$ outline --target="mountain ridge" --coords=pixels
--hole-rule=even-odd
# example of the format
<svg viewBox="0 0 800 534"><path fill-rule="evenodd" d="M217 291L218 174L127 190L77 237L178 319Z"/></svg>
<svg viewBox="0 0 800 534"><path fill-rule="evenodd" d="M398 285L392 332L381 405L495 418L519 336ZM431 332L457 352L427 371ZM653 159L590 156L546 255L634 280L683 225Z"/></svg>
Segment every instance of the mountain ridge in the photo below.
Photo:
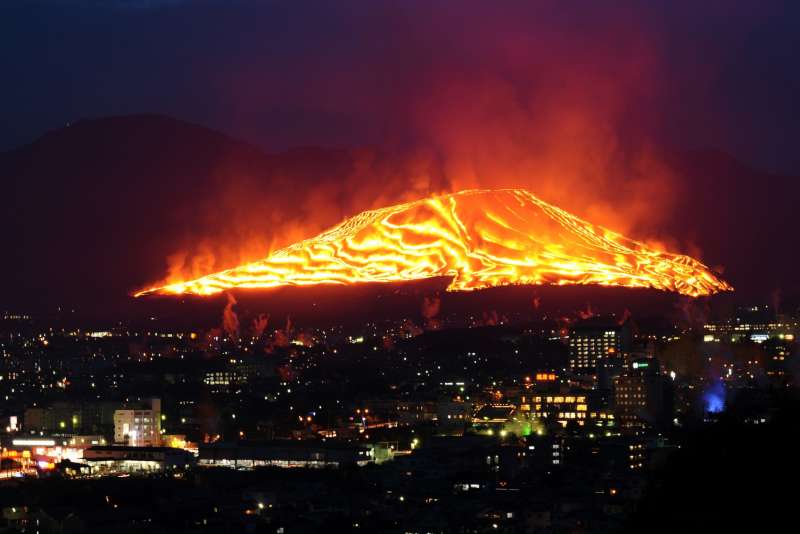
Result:
<svg viewBox="0 0 800 534"><path fill-rule="evenodd" d="M353 209L371 192L340 188L363 166L358 149L305 147L274 154L210 128L158 114L141 114L78 121L68 127L49 131L34 142L0 153L0 174L9 192L0 202L0 233L7 250L0 291L10 306L37 302L127 298L131 291L164 277L166 258L183 249L190 258L219 241L229 248L227 257L215 249L213 265L194 265L195 269L213 272L254 255L237 247L238 242L252 244L251 248L268 250L314 233L360 210ZM681 193L681 204L664 231L699 243L703 261L712 267L725 266L725 275L738 290L760 295L779 289L795 291L793 270L782 261L782 254L759 237L762 231L775 235L784 246L797 246L797 237L778 215L789 211L800 179L756 171L721 150L696 150L672 155L667 162L681 179L675 186ZM290 229L283 243L269 240L277 227ZM319 215L320 226L303 235L302 226ZM48 251L39 246L55 237L55 245ZM318 192L318 198L311 204L298 202ZM42 214L45 210L59 223L51 224ZM392 194L402 192L402 182Z"/></svg>

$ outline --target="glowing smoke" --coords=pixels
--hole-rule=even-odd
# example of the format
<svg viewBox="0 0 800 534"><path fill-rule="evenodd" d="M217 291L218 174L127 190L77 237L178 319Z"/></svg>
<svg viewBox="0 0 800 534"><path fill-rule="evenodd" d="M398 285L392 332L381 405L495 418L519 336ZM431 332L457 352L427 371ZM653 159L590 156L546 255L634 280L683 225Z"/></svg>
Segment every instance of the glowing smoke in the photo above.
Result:
<svg viewBox="0 0 800 534"><path fill-rule="evenodd" d="M439 315L441 307L441 299L437 296L432 297L424 297L421 312L425 322L425 329L436 329L440 327L440 322L436 317Z"/></svg>
<svg viewBox="0 0 800 534"><path fill-rule="evenodd" d="M589 319L597 315L593 309L591 303L587 302L586 309L584 310L580 310L576 313L580 319L585 320Z"/></svg>
<svg viewBox="0 0 800 534"><path fill-rule="evenodd" d="M257 339L262 336L268 324L269 319L269 315L263 313L258 315L254 320L253 318L251 329L253 337Z"/></svg>
<svg viewBox="0 0 800 534"><path fill-rule="evenodd" d="M265 349L266 353L273 353L278 348L285 348L289 346L294 331L290 315L287 316L285 328L281 329L276 329L270 341Z"/></svg>
<svg viewBox="0 0 800 534"><path fill-rule="evenodd" d="M239 336L239 329L240 325L238 316L233 308L237 303L236 299L229 293L227 293L227 297L228 301L224 309L223 316L223 327L227 335L233 340L237 340Z"/></svg>

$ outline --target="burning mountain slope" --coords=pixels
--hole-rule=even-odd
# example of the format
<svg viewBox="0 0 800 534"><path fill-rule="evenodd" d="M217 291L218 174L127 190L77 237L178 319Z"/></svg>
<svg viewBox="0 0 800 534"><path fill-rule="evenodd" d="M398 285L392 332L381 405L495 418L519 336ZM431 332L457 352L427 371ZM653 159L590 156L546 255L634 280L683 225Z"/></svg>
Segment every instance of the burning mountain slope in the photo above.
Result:
<svg viewBox="0 0 800 534"><path fill-rule="evenodd" d="M540 200L526 190L507 189L503 190L470 190L364 212L317 236L281 249L262 260L196 279L143 290L137 296L152 293L209 295L231 288L265 288L289 285L340 284L415 280L442 276L453 277L448 290L469 290L511 284L590 284L631 287L648 287L693 296L707 295L733 289L702 264L687 256L655 251L645 245L584 221Z"/></svg>

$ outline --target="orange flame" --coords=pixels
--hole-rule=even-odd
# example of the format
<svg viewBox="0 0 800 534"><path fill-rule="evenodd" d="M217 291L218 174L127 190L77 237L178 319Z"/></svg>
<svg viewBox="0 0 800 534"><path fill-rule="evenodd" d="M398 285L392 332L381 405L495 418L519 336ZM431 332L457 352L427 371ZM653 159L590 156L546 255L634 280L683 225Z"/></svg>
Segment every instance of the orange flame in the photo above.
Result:
<svg viewBox="0 0 800 534"><path fill-rule="evenodd" d="M437 277L452 277L448 291L469 290L513 284L584 284L654 288L696 297L733 289L703 264L687 256L658 251L607 229L593 225L539 199L521 188L497 190L469 190L363 212L314 237L286 247L261 260L191 280L145 289L135 296L155 293L212 295L231 288L267 288L290 285L343 284L416 280Z"/></svg>

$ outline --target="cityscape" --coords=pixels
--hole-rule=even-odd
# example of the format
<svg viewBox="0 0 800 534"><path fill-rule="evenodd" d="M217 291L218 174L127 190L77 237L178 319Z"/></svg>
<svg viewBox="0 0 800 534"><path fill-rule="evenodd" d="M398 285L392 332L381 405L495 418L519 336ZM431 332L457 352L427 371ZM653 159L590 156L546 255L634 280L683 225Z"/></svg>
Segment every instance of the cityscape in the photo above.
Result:
<svg viewBox="0 0 800 534"><path fill-rule="evenodd" d="M246 0L10 0L0 7L0 64L9 81L0 91L8 110L0 124L0 456L0 534L164 533L623 534L691 532L793 532L800 418L800 244L794 215L800 192L796 58L800 9L782 0L701 5L631 0L612 5L577 2L281 2Z"/></svg>
<svg viewBox="0 0 800 534"><path fill-rule="evenodd" d="M0 376L3 434L0 493L7 530L50 532L138 528L183 532L227 530L257 531L384 531L555 532L636 530L640 506L651 498L652 482L682 461L683 448L723 425L757 436L776 426L792 405L798 380L797 315L778 312L769 304L737 308L731 315L693 326L639 322L634 315L578 315L553 319L535 313L514 317L448 315L366 323L360 326L294 327L290 320L273 330L263 315L246 327L228 306L218 326L207 331L171 329L155 320L145 331L120 324L106 330L63 329L32 316L11 312L3 313Z"/></svg>

